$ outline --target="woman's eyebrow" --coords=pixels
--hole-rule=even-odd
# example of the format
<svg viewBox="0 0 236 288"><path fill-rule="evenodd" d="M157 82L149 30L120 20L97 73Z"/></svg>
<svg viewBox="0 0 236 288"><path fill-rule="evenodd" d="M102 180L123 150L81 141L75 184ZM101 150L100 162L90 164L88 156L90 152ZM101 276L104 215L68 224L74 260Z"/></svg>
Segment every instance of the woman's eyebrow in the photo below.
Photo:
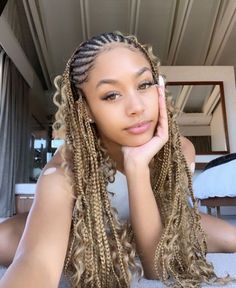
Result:
<svg viewBox="0 0 236 288"><path fill-rule="evenodd" d="M120 81L113 79L103 79L101 80L97 83L96 88L97 88L103 84L116 84ZM150 68L146 67L142 67L142 68L138 70L138 71L134 73L134 78L136 78L140 76L145 72L148 71L152 73L152 70Z"/></svg>
<svg viewBox="0 0 236 288"><path fill-rule="evenodd" d="M135 78L139 77L140 76L145 72L148 71L152 73L152 70L151 69L147 67L144 67L142 68L135 73Z"/></svg>

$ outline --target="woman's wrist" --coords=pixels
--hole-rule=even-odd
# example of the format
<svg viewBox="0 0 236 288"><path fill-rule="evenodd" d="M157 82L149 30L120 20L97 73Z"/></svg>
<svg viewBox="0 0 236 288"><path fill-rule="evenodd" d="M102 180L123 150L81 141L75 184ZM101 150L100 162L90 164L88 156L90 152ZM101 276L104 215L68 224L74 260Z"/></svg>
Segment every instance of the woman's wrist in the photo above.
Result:
<svg viewBox="0 0 236 288"><path fill-rule="evenodd" d="M125 170L126 177L129 178L134 178L138 179L136 177L142 176L142 177L146 175L147 176L151 175L150 174L150 172L149 165L145 164L143 164L137 165L133 163L130 163L124 166Z"/></svg>

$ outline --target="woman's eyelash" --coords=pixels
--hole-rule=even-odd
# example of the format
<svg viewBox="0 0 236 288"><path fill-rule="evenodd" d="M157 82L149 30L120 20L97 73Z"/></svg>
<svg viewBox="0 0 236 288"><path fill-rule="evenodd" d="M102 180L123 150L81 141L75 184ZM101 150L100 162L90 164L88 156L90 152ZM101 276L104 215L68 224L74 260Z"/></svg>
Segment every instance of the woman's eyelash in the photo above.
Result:
<svg viewBox="0 0 236 288"><path fill-rule="evenodd" d="M146 81L142 83L139 85L139 88L144 89L146 89L154 85L155 84L154 81Z"/></svg>
<svg viewBox="0 0 236 288"><path fill-rule="evenodd" d="M144 90L147 89L152 86L155 85L154 81L145 81L138 85L138 89ZM102 100L112 101L116 100L117 97L115 96L119 96L119 93L117 92L112 92L108 94L103 97Z"/></svg>
<svg viewBox="0 0 236 288"><path fill-rule="evenodd" d="M116 99L117 98L115 97L120 95L116 92L111 92L113 93L110 93L106 95L102 98L102 100L106 100L111 101Z"/></svg>

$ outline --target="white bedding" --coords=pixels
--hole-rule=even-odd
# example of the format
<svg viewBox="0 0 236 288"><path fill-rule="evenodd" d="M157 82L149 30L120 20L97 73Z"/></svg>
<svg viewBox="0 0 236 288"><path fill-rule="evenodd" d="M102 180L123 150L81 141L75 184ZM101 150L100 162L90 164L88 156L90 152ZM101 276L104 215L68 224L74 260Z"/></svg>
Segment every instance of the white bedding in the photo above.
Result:
<svg viewBox="0 0 236 288"><path fill-rule="evenodd" d="M236 278L236 253L229 253L225 254L221 253L209 253L207 256L208 260L210 261L214 264L215 270L218 276L226 276L228 273L231 276ZM141 281L134 280L131 286L131 288L164 288L165 286L159 281L150 280L144 279L139 280ZM209 287L220 288L218 287L236 288L236 281L235 283L231 283L225 286L218 286L220 285L214 286L210 286L204 285L201 287ZM69 288L65 281L62 280L59 288Z"/></svg>
<svg viewBox="0 0 236 288"><path fill-rule="evenodd" d="M212 262L214 264L215 270L218 276L224 276L228 273L232 276L236 278L236 253L226 253L228 254L220 253L209 253L207 256L208 260ZM144 279L142 279L138 282L134 280L130 288L163 288L164 286L160 281L156 281ZM62 279L60 283L59 288L69 288L65 280ZM236 288L236 283L232 283L225 286L213 286L215 287L219 287ZM3 274L4 274L6 269L2 267L0 267L0 279ZM211 287L209 286L205 286L205 285L202 287Z"/></svg>
<svg viewBox="0 0 236 288"><path fill-rule="evenodd" d="M193 187L194 193L196 198L201 199L205 199L211 197L236 197L236 159L231 161L208 169L201 173L194 179L193 183Z"/></svg>

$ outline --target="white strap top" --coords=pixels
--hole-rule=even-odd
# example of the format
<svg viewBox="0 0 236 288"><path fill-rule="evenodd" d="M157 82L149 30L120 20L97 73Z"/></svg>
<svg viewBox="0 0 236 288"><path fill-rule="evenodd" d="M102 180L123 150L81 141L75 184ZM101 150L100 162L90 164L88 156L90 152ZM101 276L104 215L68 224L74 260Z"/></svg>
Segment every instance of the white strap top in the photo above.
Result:
<svg viewBox="0 0 236 288"><path fill-rule="evenodd" d="M124 221L128 220L130 216L129 209L129 204L128 189L127 180L125 175L118 171L117 171L115 175L115 180L113 183L109 183L108 186L107 190L113 194L109 193L109 197L111 202L112 207L113 207L117 210L119 219ZM191 197L188 197L188 203L190 207L193 207L193 203Z"/></svg>
<svg viewBox="0 0 236 288"><path fill-rule="evenodd" d="M113 194L108 193L111 201L112 208L113 207L117 210L118 214L120 220L128 220L129 218L129 204L128 189L126 177L125 175L118 171L117 171L115 175L115 180L113 183L109 183L108 186L107 190Z"/></svg>

